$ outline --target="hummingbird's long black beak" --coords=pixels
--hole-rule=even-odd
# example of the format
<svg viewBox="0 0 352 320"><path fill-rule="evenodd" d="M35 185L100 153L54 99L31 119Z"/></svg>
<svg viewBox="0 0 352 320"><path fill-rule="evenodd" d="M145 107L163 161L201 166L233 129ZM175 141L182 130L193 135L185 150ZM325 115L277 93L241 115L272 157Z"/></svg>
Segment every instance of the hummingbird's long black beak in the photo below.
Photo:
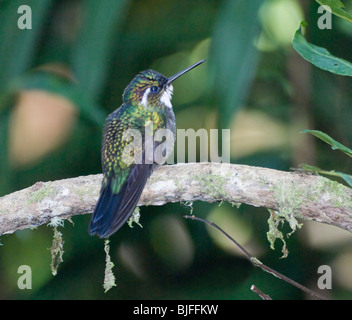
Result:
<svg viewBox="0 0 352 320"><path fill-rule="evenodd" d="M166 85L169 85L175 80L179 77L201 64L206 60L204 59L202 60L197 62L185 69L168 78Z"/></svg>

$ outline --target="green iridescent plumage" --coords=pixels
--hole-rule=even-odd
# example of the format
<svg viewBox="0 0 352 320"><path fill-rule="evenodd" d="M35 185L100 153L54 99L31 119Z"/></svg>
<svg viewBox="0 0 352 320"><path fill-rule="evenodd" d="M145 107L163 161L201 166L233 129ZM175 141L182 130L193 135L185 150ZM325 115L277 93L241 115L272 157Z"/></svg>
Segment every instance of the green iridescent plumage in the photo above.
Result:
<svg viewBox="0 0 352 320"><path fill-rule="evenodd" d="M150 95L149 99L154 100L153 103L148 103L146 107L141 103L144 94L147 89L153 86L164 86L166 79L165 77L153 70L147 70L136 76L124 92L123 99L124 102L122 106L111 114L107 119L104 129L104 133L102 151L102 160L104 180L112 178L112 189L113 193L118 193L125 182L131 170L132 164L126 164L122 158L122 153L125 148L131 141L124 141L123 136L124 132L129 129L136 129L141 133L143 141L145 140L145 125L149 122L153 122L153 135L157 129L166 128L166 123L165 106L159 101L162 90L158 94ZM143 150L136 150L136 152L143 152Z"/></svg>
<svg viewBox="0 0 352 320"><path fill-rule="evenodd" d="M102 149L102 159L103 179L101 193L90 223L90 234L96 234L101 237L105 238L115 232L124 224L135 209L146 182L152 172L160 163L156 160L154 152L160 142L152 140L152 155L145 152L147 138L153 138L155 133L159 129L169 129L175 137L176 130L174 114L172 110L171 97L173 88L171 82L179 76L203 62L202 61L169 78L153 70L147 70L140 73L134 78L124 92L122 106L109 115L104 126ZM142 144L135 144L131 153L128 148L135 138L125 136L132 130L140 134ZM173 148L168 147L164 149L167 156ZM136 161L126 162L126 154Z"/></svg>
<svg viewBox="0 0 352 320"><path fill-rule="evenodd" d="M132 164L126 164L123 160L122 153L125 148L132 140L122 140L125 131L129 129L136 129L141 133L143 141L145 137L145 124L149 122L153 122L153 134L158 129L166 127L166 117L164 109L165 107L161 104L155 104L153 108L143 106L133 100L128 100L118 109L109 116L105 124L102 151L102 159L104 178L105 183L110 177L112 180L112 189L113 193L118 193L130 173ZM136 152L143 152L143 150L136 150Z"/></svg>

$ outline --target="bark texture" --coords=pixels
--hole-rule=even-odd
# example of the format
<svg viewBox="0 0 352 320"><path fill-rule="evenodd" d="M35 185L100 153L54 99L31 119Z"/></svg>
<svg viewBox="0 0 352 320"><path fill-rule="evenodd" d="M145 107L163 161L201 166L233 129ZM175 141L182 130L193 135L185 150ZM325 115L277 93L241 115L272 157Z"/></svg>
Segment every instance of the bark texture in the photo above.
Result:
<svg viewBox="0 0 352 320"><path fill-rule="evenodd" d="M192 163L163 166L156 170L148 181L138 205L162 205L169 202L191 202L199 200L209 202L224 201L237 204L244 203L258 207L263 207L274 210L294 227L296 218L312 220L333 225L352 232L352 189L320 176L294 172L287 172L264 168L232 164L204 163ZM65 219L76 215L92 213L99 195L100 185L103 175L99 174L49 182L39 182L28 188L13 193L0 198L0 234L7 234L22 229L36 227L50 222L55 223L55 219Z"/></svg>

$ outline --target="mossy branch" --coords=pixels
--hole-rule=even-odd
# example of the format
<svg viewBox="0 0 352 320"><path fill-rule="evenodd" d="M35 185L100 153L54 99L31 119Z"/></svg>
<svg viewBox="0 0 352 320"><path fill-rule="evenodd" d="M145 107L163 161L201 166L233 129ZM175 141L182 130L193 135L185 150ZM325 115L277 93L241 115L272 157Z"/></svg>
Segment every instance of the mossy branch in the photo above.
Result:
<svg viewBox="0 0 352 320"><path fill-rule="evenodd" d="M230 164L206 163L192 163L163 166L157 169L150 178L143 192L139 205L162 205L169 202L192 202L197 200L209 202L224 201L235 203L244 203L258 207L264 207L276 211L277 216L282 216L290 225L293 230L299 225L296 218L312 220L333 225L352 232L352 189L323 177L295 172L285 172L264 168ZM39 182L28 188L13 193L0 198L0 235L11 233L17 230L36 227L48 223L54 218L66 219L75 215L90 214L93 210L99 195L100 185L103 176L99 174L49 182Z"/></svg>

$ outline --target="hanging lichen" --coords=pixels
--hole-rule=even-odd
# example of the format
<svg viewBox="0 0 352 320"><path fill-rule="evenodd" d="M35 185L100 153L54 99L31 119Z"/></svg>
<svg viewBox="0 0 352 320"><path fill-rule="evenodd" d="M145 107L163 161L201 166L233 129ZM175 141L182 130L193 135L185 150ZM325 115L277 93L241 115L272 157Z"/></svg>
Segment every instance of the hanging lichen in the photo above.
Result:
<svg viewBox="0 0 352 320"><path fill-rule="evenodd" d="M103 287L105 291L105 293L110 290L113 286L116 286L115 279L115 277L112 271L112 269L114 266L113 262L111 260L109 252L110 250L109 241L107 238L104 242L104 250L106 254L106 261L105 274Z"/></svg>
<svg viewBox="0 0 352 320"><path fill-rule="evenodd" d="M270 212L270 218L269 216L268 223L269 229L267 233L267 238L270 244L270 248L274 250L275 248L274 244L275 244L276 239L280 239L281 240L283 244L282 246L282 250L281 250L283 254L282 258L286 258L287 257L289 252L286 246L286 242L284 238L283 233L278 229L279 223L284 224L285 220L284 217L277 215L275 211L270 209L267 210Z"/></svg>
<svg viewBox="0 0 352 320"><path fill-rule="evenodd" d="M51 253L51 271L54 276L56 276L58 268L61 262L63 262L63 256L64 252L63 248L64 242L62 237L62 233L57 230L57 225L53 227L54 232L52 245L50 249Z"/></svg>

